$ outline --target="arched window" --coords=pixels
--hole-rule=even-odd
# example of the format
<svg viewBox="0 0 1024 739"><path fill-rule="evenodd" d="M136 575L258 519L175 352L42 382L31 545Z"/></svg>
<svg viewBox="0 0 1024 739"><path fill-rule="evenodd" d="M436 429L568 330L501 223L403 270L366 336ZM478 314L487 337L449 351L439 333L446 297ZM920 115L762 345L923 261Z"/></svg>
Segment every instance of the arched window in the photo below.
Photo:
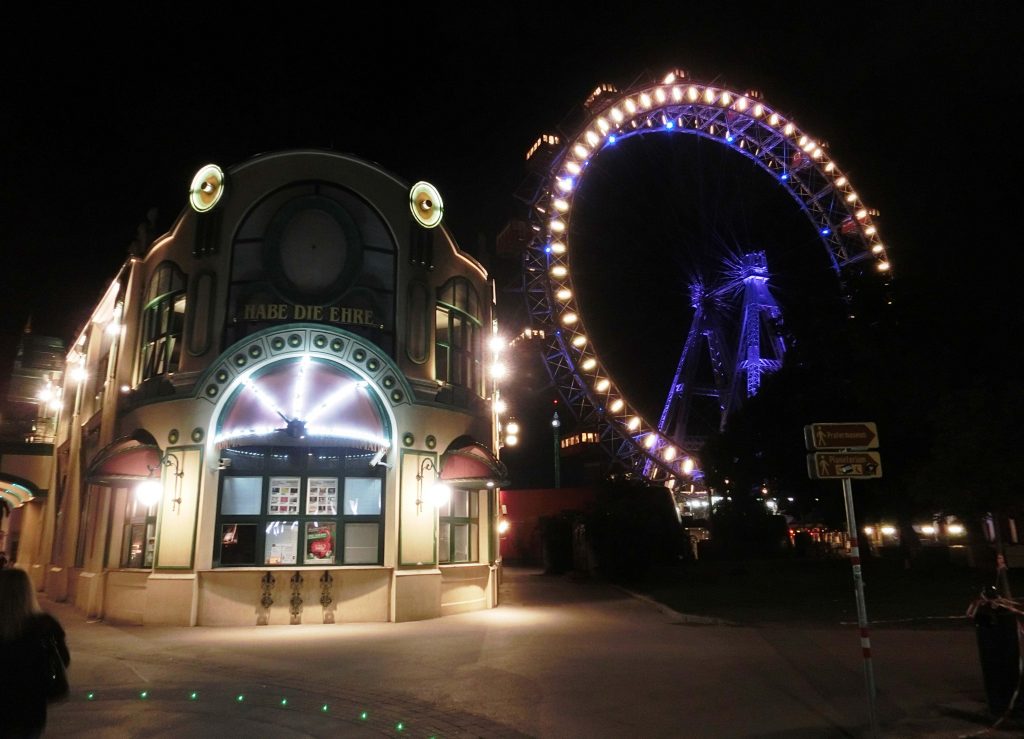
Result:
<svg viewBox="0 0 1024 739"><path fill-rule="evenodd" d="M185 276L175 265L165 261L157 267L150 280L147 288L141 323L140 381L178 371L181 352L181 338L186 307Z"/></svg>
<svg viewBox="0 0 1024 739"><path fill-rule="evenodd" d="M248 378L221 412L216 439L222 467L213 558L215 566L381 565L384 561L385 496L387 467L376 463L390 446L391 433L388 418L373 392L353 373L329 362L304 358L283 359Z"/></svg>
<svg viewBox="0 0 1024 739"><path fill-rule="evenodd" d="M435 312L435 379L457 386L466 387L481 396L483 381L481 369L481 322L479 300L476 291L467 279L455 276L439 289Z"/></svg>

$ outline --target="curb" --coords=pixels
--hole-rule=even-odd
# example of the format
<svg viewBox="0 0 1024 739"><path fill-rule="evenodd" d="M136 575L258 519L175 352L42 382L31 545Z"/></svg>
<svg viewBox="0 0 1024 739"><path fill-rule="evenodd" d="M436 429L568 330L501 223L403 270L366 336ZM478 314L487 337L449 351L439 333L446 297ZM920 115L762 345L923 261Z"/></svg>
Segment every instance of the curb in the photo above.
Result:
<svg viewBox="0 0 1024 739"><path fill-rule="evenodd" d="M719 618L682 613L670 608L650 597L627 589L620 586L615 586L620 591L636 599L653 606L661 612L684 624L738 627L743 625L738 623Z"/></svg>

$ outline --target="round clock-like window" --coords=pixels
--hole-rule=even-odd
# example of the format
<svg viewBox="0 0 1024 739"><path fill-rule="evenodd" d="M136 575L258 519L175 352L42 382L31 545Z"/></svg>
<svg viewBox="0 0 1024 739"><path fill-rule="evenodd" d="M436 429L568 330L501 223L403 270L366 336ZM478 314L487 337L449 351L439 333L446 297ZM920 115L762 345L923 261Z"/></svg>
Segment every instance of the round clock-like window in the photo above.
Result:
<svg viewBox="0 0 1024 739"><path fill-rule="evenodd" d="M356 224L347 211L336 201L320 196L303 196L288 202L275 215L267 232L264 247L264 262L269 277L284 297L297 303L324 304L339 298L352 284L359 273L362 263L363 244Z"/></svg>

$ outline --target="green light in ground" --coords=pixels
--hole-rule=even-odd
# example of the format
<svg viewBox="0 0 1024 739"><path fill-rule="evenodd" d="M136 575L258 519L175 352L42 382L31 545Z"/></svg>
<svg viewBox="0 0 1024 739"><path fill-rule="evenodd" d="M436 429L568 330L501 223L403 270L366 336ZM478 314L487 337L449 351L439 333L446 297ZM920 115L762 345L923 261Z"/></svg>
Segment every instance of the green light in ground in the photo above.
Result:
<svg viewBox="0 0 1024 739"><path fill-rule="evenodd" d="M236 701L240 703L244 702L245 698L244 694L240 694L236 696Z"/></svg>
<svg viewBox="0 0 1024 739"><path fill-rule="evenodd" d="M368 712L363 710L360 714L360 719L363 720L367 720L368 718Z"/></svg>
<svg viewBox="0 0 1024 739"><path fill-rule="evenodd" d="M194 691L190 693L190 700L197 700L198 698L198 692Z"/></svg>
<svg viewBox="0 0 1024 739"><path fill-rule="evenodd" d="M323 704L321 707L321 711L325 713L328 712L328 708L329 708L328 704Z"/></svg>
<svg viewBox="0 0 1024 739"><path fill-rule="evenodd" d="M147 691L144 691L140 692L139 697L141 699L147 699L149 695Z"/></svg>
<svg viewBox="0 0 1024 739"><path fill-rule="evenodd" d="M87 700L94 700L95 696L95 692L89 691L86 695Z"/></svg>
<svg viewBox="0 0 1024 739"><path fill-rule="evenodd" d="M395 725L396 730L400 732L404 730L405 726L403 722L400 722Z"/></svg>
<svg viewBox="0 0 1024 739"><path fill-rule="evenodd" d="M283 706L287 706L288 704L288 699L286 698L282 698L280 702L280 705Z"/></svg>

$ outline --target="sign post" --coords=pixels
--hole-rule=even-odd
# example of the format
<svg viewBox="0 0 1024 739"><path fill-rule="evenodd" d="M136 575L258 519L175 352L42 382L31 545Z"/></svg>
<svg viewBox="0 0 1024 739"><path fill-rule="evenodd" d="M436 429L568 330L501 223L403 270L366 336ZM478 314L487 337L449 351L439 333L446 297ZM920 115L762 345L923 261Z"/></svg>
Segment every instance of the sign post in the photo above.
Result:
<svg viewBox="0 0 1024 739"><path fill-rule="evenodd" d="M851 550L851 558L866 686L868 697L871 737L879 736L876 702L876 689L874 677L856 519L853 500L851 478L864 479L878 478L882 475L880 454L869 450L877 448L878 439L877 428L874 423L815 423L804 427L806 449L813 452L807 455L807 468L810 479L841 479Z"/></svg>

